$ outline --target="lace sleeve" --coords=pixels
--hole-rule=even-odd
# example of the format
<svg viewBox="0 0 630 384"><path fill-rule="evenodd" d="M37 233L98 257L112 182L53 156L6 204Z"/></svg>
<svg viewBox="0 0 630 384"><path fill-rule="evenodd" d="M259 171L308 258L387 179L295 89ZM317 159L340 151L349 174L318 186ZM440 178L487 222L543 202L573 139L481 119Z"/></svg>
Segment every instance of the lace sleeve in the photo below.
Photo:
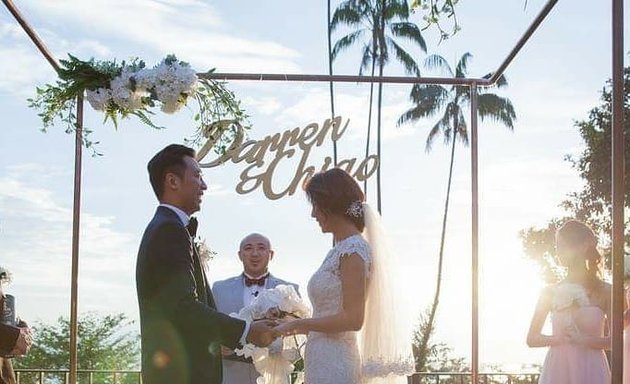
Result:
<svg viewBox="0 0 630 384"><path fill-rule="evenodd" d="M339 247L337 251L337 256L335 262L335 270L337 274L339 274L340 268L340 263L343 258L353 254L359 255L364 262L366 270L366 273L370 271L371 262L371 258L369 244L361 237L355 237L357 238L350 239Z"/></svg>

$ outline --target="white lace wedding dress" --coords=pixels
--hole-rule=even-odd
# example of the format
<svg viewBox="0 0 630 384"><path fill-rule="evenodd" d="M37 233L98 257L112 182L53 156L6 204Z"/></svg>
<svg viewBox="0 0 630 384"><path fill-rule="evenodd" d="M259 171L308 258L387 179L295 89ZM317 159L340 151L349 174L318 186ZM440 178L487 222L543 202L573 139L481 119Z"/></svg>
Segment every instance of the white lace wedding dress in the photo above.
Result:
<svg viewBox="0 0 630 384"><path fill-rule="evenodd" d="M362 382L361 376L362 364L357 339L357 332L324 333L309 332L305 353L305 383L314 384L358 384ZM311 278L308 284L308 294L313 307L313 318L329 316L339 313L342 308L342 288L340 274L340 262L343 257L355 253L365 261L366 270L369 275L372 259L369 245L361 235L354 235L339 242L330 251L319 268Z"/></svg>

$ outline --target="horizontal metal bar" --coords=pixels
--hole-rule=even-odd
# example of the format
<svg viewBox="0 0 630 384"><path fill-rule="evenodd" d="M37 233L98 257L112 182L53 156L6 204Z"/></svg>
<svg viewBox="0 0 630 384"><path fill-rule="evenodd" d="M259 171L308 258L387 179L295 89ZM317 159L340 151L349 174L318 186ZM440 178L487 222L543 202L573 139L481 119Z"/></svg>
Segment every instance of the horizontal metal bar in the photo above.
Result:
<svg viewBox="0 0 630 384"><path fill-rule="evenodd" d="M382 76L335 75L320 75L298 74L255 74L233 73L199 73L198 77L206 79L225 80L273 81L298 82L331 82L364 83L381 83L404 84L440 84L469 86L475 84L479 86L488 86L492 85L488 79L480 78L454 78L432 77Z"/></svg>

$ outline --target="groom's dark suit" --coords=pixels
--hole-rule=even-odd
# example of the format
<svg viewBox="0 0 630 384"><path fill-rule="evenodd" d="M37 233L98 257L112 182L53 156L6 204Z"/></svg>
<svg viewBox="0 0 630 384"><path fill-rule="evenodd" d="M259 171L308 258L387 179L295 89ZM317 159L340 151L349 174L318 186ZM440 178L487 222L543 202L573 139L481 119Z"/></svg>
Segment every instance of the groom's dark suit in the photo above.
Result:
<svg viewBox="0 0 630 384"><path fill-rule="evenodd" d="M235 349L244 331L245 322L230 317L217 311L212 294L189 233L175 212L166 207L160 206L145 231L139 250L136 269L137 294L139 302L142 348L142 371L144 384L221 384L222 376L220 344Z"/></svg>

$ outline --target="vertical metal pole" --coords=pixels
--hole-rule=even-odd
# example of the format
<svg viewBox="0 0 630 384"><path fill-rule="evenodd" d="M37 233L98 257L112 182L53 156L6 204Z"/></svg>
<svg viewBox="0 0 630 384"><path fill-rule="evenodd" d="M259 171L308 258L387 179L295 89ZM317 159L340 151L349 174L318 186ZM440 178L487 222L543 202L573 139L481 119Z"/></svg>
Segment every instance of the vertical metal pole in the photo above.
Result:
<svg viewBox="0 0 630 384"><path fill-rule="evenodd" d="M75 158L74 181L73 225L72 250L71 300L70 329L70 361L69 384L77 384L77 368L78 364L77 347L78 303L78 276L79 242L81 194L82 156L83 132L83 95L77 96L77 108L75 140Z"/></svg>
<svg viewBox="0 0 630 384"><path fill-rule="evenodd" d="M333 75L332 52L332 43L331 16L331 0L327 0L327 23L328 51L328 55L329 75L332 76ZM330 96L331 112L331 119L334 119L335 115L334 102L334 82L331 80L329 83ZM336 167L338 162L337 148L337 144L336 139L333 143L333 162Z"/></svg>
<svg viewBox="0 0 630 384"><path fill-rule="evenodd" d="M624 276L624 110L624 71L623 48L623 0L612 0L612 58L613 100L612 105L613 109L612 122L612 207L613 211L612 222L612 240L613 278L612 301L612 383L622 383L623 377L623 322L624 300L623 284Z"/></svg>
<svg viewBox="0 0 630 384"><path fill-rule="evenodd" d="M479 366L478 355L478 336L479 330L478 317L478 237L479 233L478 228L478 150L477 109L478 109L477 90L477 84L475 83L470 87L471 95L471 102L470 106L471 112L471 168L472 221L471 225L472 239L472 311L471 366L472 384L478 384L478 370Z"/></svg>

